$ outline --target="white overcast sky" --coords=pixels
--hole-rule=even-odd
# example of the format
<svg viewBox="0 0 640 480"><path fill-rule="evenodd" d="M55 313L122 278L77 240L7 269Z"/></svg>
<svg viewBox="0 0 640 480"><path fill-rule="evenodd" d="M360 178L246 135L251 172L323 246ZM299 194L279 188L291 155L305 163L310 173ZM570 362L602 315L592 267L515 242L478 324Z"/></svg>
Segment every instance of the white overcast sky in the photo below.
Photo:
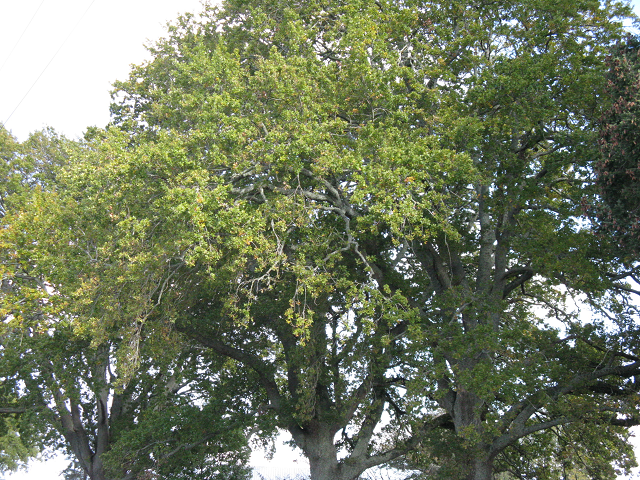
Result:
<svg viewBox="0 0 640 480"><path fill-rule="evenodd" d="M187 11L198 11L202 8L199 0L0 0L0 121L20 140L25 140L30 132L50 126L71 138L79 137L89 125L104 126L109 120L110 89L113 81L126 78L131 64L138 64L148 57L144 44L163 36L166 23Z"/></svg>
<svg viewBox="0 0 640 480"><path fill-rule="evenodd" d="M138 64L148 58L144 45L164 35L166 24L183 12L197 12L202 8L199 0L0 0L0 122L21 141L25 140L29 133L50 126L70 138L80 137L88 126L104 127L109 120L110 89L114 80L126 78L131 64ZM55 461L33 464L28 471L4 476L6 480L57 480L65 462ZM638 13L640 0L633 2Z"/></svg>
<svg viewBox="0 0 640 480"><path fill-rule="evenodd" d="M138 64L148 57L144 45L162 36L166 23L174 19L181 13L200 11L201 0L0 0L0 121L21 141L26 139L29 133L50 126L70 138L80 137L88 126L105 126L109 119L110 88L113 81L126 78L131 64Z"/></svg>

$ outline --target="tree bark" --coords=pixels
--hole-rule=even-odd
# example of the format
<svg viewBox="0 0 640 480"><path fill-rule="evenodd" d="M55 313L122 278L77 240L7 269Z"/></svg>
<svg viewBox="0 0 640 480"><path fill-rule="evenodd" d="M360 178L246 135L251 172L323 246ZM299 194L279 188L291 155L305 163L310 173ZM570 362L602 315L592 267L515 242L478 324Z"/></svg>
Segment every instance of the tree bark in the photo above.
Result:
<svg viewBox="0 0 640 480"><path fill-rule="evenodd" d="M477 458L473 460L469 474L465 480L493 480L493 460L490 458Z"/></svg>
<svg viewBox="0 0 640 480"><path fill-rule="evenodd" d="M310 468L310 476L311 480L342 480L339 463L337 457L337 450L334 443L335 429L327 427L324 422L312 421L304 428L298 428L290 429L295 442L303 451L309 462Z"/></svg>
<svg viewBox="0 0 640 480"><path fill-rule="evenodd" d="M289 429L297 446L301 448L310 465L310 480L356 480L368 467L378 465L383 462L374 459L354 458L353 455L339 461L337 449L334 440L335 435L337 431L335 426L330 426L325 422L314 420L304 428ZM399 453L389 453L388 461L400 455Z"/></svg>

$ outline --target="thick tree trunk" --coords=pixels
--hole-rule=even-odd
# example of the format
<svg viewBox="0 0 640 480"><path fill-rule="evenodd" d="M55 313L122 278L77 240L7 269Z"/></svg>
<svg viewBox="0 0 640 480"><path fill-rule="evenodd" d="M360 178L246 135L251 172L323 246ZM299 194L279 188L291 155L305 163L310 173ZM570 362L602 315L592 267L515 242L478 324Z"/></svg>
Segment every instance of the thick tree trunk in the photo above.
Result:
<svg viewBox="0 0 640 480"><path fill-rule="evenodd" d="M101 457L90 452L88 445L80 445L86 438L77 438L72 441L71 440L72 450L76 458L79 462L82 468L90 480L107 480L106 473L105 475L104 466ZM70 437L69 435L66 435L68 442ZM82 437L80 434L78 437Z"/></svg>
<svg viewBox="0 0 640 480"><path fill-rule="evenodd" d="M471 470L467 476L466 480L493 480L493 463L492 459L481 458L479 459L474 459L471 466Z"/></svg>
<svg viewBox="0 0 640 480"><path fill-rule="evenodd" d="M344 464L338 461L337 449L334 442L335 431L335 427L330 427L316 420L312 425L305 429L292 429L296 432L290 430L297 444L303 451L309 462L310 468L310 480L355 480L365 468L361 465L353 464Z"/></svg>
<svg viewBox="0 0 640 480"><path fill-rule="evenodd" d="M482 417L486 407L481 398L472 392L459 387L456 394L450 410L456 431L460 434L467 435L472 432L482 439L484 431ZM462 462L463 480L493 480L493 459L490 453L490 446L479 442L478 444L469 446Z"/></svg>
<svg viewBox="0 0 640 480"><path fill-rule="evenodd" d="M338 462L328 456L320 456L315 458L309 457L310 469L310 476L311 480L342 480L340 475Z"/></svg>
<svg viewBox="0 0 640 480"><path fill-rule="evenodd" d="M303 451L309 462L310 468L310 476L311 480L337 480L341 479L336 447L333 440L335 433L320 422L312 422L316 424L305 429L299 430L294 434L294 438Z"/></svg>
<svg viewBox="0 0 640 480"><path fill-rule="evenodd" d="M88 472L88 477L89 475L90 480L107 480L102 464L102 462L95 462L92 464L92 468L91 472Z"/></svg>

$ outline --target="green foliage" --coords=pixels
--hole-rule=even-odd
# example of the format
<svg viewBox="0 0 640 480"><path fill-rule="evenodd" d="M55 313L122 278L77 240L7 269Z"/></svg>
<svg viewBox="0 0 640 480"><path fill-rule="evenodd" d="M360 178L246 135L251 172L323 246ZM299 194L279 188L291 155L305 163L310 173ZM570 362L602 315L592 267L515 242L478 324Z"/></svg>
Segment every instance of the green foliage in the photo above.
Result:
<svg viewBox="0 0 640 480"><path fill-rule="evenodd" d="M160 359L170 365L185 338L234 365L217 362L190 370L196 384L228 385L220 376L246 380L252 391L238 390L268 421L288 430L310 461L312 478L352 480L368 468L408 453L444 478L484 479L514 462L523 474L552 479L566 466L612 479L612 463L631 465L623 429L637 422L638 332L633 320L638 312L628 283L637 267L623 268L613 248L581 222L582 205L598 194L589 181L598 152L597 119L608 108L603 96L606 52L620 37L628 6L587 0L390 2L339 1L330 4L238 1L180 19L152 50L153 58L115 85L112 127L93 132L73 161L56 176L56 188L37 192L7 216L2 249L57 292L44 299L44 288L23 288L11 311L17 321L43 333L62 324L96 351L107 346L114 355L119 389L137 388ZM212 436L237 416L220 408L215 389L202 394L203 405L181 404L143 411L113 449L112 463L144 450L137 467L168 475L201 475L201 462L159 462L174 445L150 441L153 431L164 432L169 442L193 444L192 418L211 418ZM583 465L541 461L555 440L563 452L589 453ZM387 412L386 439L375 430ZM608 447L597 451L590 447L603 435ZM228 439L234 446L240 431L234 426ZM203 460L205 449L189 450Z"/></svg>
<svg viewBox="0 0 640 480"><path fill-rule="evenodd" d="M67 473L97 480L106 479L103 465L109 450L120 451L131 446L131 438L142 438L156 447L132 457L121 456L117 475L128 471L196 471L208 478L242 478L246 477L247 441L243 436L226 431L213 439L210 428L221 428L211 410L212 401L202 399L202 391L216 398L219 405L227 405L232 394L240 396L246 408L235 408L237 414L252 407L252 394L237 386L224 393L210 386L211 378L193 375L206 366L212 376L222 367L195 353L166 328L142 329L143 314L138 310L131 315L141 321L123 333L104 322L108 312L123 315L128 306L99 302L102 293L94 290L98 273L114 274L120 255L103 259L102 241L109 242L111 219L94 224L97 204L83 203L83 186L70 174L76 164L85 167L98 155L89 144L69 142L50 132L32 135L24 144L11 143L14 152L6 157L9 166L2 234L2 302L0 306L1 373L3 408L20 410L20 415L3 415L0 436L3 454L0 465L11 469L43 448L58 449L74 459ZM189 422L211 422L208 429L189 429ZM116 279L124 300L127 277ZM93 322L101 323L100 335L91 336ZM233 427L237 433L244 427L241 418L235 418ZM180 455L169 454L158 447L162 443ZM160 468L150 460L167 457ZM153 412L171 412L156 417L146 410L153 408ZM269 436L269 425L264 424L265 436ZM205 407L195 408L194 401ZM175 415L176 408L185 416Z"/></svg>
<svg viewBox="0 0 640 480"><path fill-rule="evenodd" d="M563 479L594 479L617 478L624 471L628 471L637 465L633 456L632 447L628 442L628 433L619 428L601 425L572 424L532 435L515 448L505 454L498 460L496 469L509 473L505 478L524 479L534 478ZM536 451L538 455L531 455L529 449Z"/></svg>
<svg viewBox="0 0 640 480"><path fill-rule="evenodd" d="M43 313L41 308L42 292L38 292L37 287L18 291L18 284L22 278L28 276L18 265L14 243L2 243L3 252L10 254L4 257L0 269L1 288L0 293L0 316L3 320L0 330L3 362L0 366L1 387L0 402L0 470L13 470L25 465L28 460L35 457L52 438L52 432L49 423L41 422L41 418L24 395L25 383L15 377L16 371L23 366L17 358L17 351L26 348L28 341L15 330L16 322L13 312L18 302L28 309L30 318L42 317ZM72 146L70 142L59 136L52 130L33 133L25 143L18 143L3 127L0 131L0 215L3 219L3 227L5 231L10 229L6 216L11 209L15 209L28 199L34 188L43 188L54 181L56 170L66 163ZM18 339L21 345L17 348L13 340ZM25 376L27 382L32 378Z"/></svg>
<svg viewBox="0 0 640 480"><path fill-rule="evenodd" d="M58 135L52 128L31 134L24 143L17 142L6 129L0 127L0 212L3 216L10 206L8 202L11 196L15 195L12 201L16 203L22 196L17 194L29 195L34 188L52 188L56 178L56 171L67 163L70 156L74 154L76 144Z"/></svg>
<svg viewBox="0 0 640 480"><path fill-rule="evenodd" d="M612 236L622 248L624 260L632 262L636 259L640 246L640 205L638 201L640 190L638 177L640 170L640 152L638 148L638 129L637 120L639 108L638 103L640 96L638 51L640 47L640 41L635 37L629 36L611 49L611 55L608 61L609 71L607 77L608 82L606 92L613 104L603 115L600 137L602 160L596 164L597 182L601 190L602 202L597 206L599 226L603 233Z"/></svg>
<svg viewBox="0 0 640 480"><path fill-rule="evenodd" d="M156 478L176 479L180 478L193 479L241 480L251 478L250 469L246 464L249 453L246 438L241 430L231 428L220 419L221 415L217 412L207 412L193 406L177 404L162 410L152 409L145 411L135 428L125 433L105 457L108 468L116 476L123 473L139 475L146 471L153 472Z"/></svg>
<svg viewBox="0 0 640 480"><path fill-rule="evenodd" d="M251 421L254 414L250 403L251 395L245 383L221 373L219 378L203 378L192 370L185 368L181 380L184 384L173 387L184 389L184 393L176 396L170 391L150 396L147 405L139 409L134 423L120 429L111 450L103 456L108 474L115 478L153 474L154 478L239 480L250 478L250 469L247 465L250 452L245 427ZM222 367L198 358L198 368L207 368L211 371L227 372ZM268 425L264 423L265 435L270 431ZM181 356L183 362L189 359Z"/></svg>

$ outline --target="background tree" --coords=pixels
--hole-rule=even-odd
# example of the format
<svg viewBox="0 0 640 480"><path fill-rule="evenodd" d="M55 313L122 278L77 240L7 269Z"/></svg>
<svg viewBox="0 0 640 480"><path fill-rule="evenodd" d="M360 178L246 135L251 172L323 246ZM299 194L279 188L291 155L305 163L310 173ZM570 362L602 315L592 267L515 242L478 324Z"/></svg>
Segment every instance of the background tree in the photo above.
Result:
<svg viewBox="0 0 640 480"><path fill-rule="evenodd" d="M129 80L116 84L113 127L92 139L92 154L69 168L66 191L46 200L57 205L51 230L24 221L19 231L55 231L59 240L28 245L45 279L58 274L61 257L78 263L74 275L55 282L75 325L100 344L112 334L124 339L118 352L122 367L143 361L134 346L162 339L171 326L207 350L232 360L252 373L267 411L309 459L312 479L356 479L364 470L412 451L441 478L493 479L495 469L520 456L521 470L542 454L532 444L563 427L586 447L598 436L618 446L625 443L626 428L637 423L637 312L627 280L633 272L620 265L610 245L583 226L581 203L597 194L589 181L598 151L596 121L602 113L606 51L619 39L628 8L619 2L569 1L502 2L464 1L287 3L254 1L228 1L220 11L208 7L199 17L183 17L152 50L153 60L133 69ZM389 417L386 437L377 432L385 411Z"/></svg>
<svg viewBox="0 0 640 480"><path fill-rule="evenodd" d="M600 140L602 159L596 164L597 182L601 190L602 202L598 204L599 226L603 233L611 236L631 256L624 259L634 263L640 248L640 153L638 145L639 131L637 121L640 108L638 104L640 97L640 66L638 54L640 41L637 37L628 36L625 40L617 44L612 50L608 60L607 93L613 105L603 114Z"/></svg>
<svg viewBox="0 0 640 480"><path fill-rule="evenodd" d="M66 141L51 130L33 133L25 143L18 142L6 129L0 126L0 218L3 218L12 205L16 203L18 198L25 198L37 183L44 184L51 182L54 166L60 166L67 161ZM48 429L37 420L37 415L26 407L12 381L8 378L6 369L0 368L2 372L2 387L0 410L0 441L1 445L0 468L14 470L39 453L45 444L44 438L48 437ZM7 294L12 291L14 283L13 276L7 273L8 266L4 264L0 271L1 286L0 296L3 300L0 309L6 311L4 301Z"/></svg>
<svg viewBox="0 0 640 480"><path fill-rule="evenodd" d="M61 167L89 154L86 145L66 140L48 131L32 135L24 144L10 143L13 153L7 154L6 193L3 197L2 275L0 349L0 371L4 396L11 402L0 411L15 416L3 418L3 425L10 427L2 441L7 462L15 457L21 460L44 449L62 451L74 461L65 474L68 478L136 478L140 472L148 471L158 478L179 478L171 474L178 468L190 478L245 478L250 474L246 465L249 453L244 433L243 415L250 409L251 395L239 386L220 379L225 388L211 387L212 375L219 374L223 366L206 358L199 351L168 334L162 337L172 347L146 342L140 346L141 329L127 337L123 348L123 336L103 330L104 336L93 340L74 321L74 302L85 297L78 290L92 272L75 251L80 245L84 248L83 255L95 253L91 248L99 243L100 225L94 224L83 231L83 245L75 241L78 232L67 230L70 221L77 222L71 195L62 206L56 200L62 195L74 194ZM108 472L105 466L105 456L115 445L120 449L119 464ZM136 378L131 375L132 365L116 357L116 351L125 356L136 350ZM234 419L222 425L221 420L229 409L234 410ZM193 372L205 368L208 375L195 377ZM47 250L59 256L46 258L43 254ZM101 311L91 307L97 316Z"/></svg>

